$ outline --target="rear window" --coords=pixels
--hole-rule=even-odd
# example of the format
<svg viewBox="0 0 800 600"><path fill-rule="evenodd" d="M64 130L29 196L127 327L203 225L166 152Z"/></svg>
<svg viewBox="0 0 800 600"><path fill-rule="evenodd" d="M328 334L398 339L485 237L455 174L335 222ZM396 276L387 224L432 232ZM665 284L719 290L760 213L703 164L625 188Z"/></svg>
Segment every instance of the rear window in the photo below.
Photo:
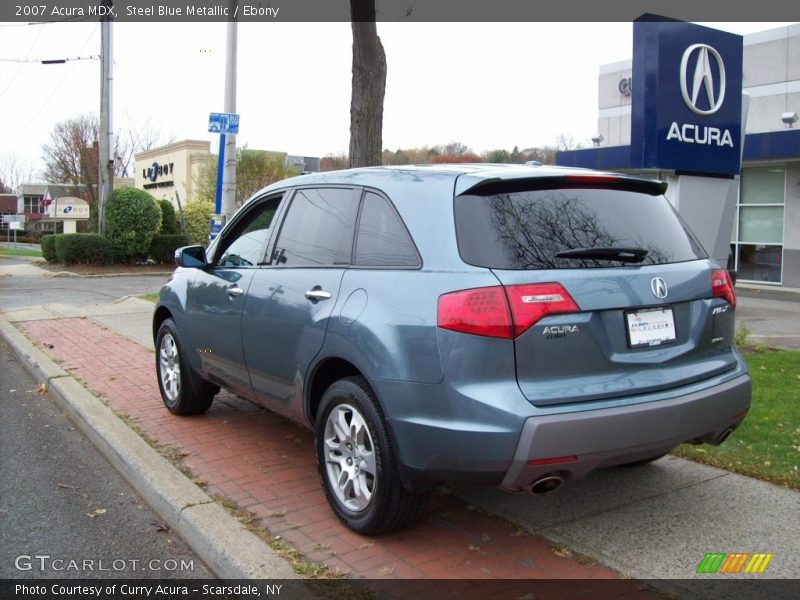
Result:
<svg viewBox="0 0 800 600"><path fill-rule="evenodd" d="M455 198L455 219L459 252L464 261L473 265L506 270L526 270L617 267L674 263L706 258L707 254L665 198L636 192L607 189L570 189L560 188L484 195L463 195Z"/></svg>

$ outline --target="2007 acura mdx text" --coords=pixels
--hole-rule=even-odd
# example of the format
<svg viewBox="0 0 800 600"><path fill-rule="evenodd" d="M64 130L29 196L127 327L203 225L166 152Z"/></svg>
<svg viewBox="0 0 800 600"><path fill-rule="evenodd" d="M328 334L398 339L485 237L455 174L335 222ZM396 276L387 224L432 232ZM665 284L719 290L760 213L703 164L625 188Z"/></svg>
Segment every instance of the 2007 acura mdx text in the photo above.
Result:
<svg viewBox="0 0 800 600"><path fill-rule="evenodd" d="M750 378L734 343L735 294L727 271L712 261L665 198L665 183L621 175L555 167L500 165L432 166L371 168L307 175L272 184L247 201L208 248L193 245L175 252L179 267L160 293L153 320L158 381L166 408L180 415L203 413L221 387L313 428L320 477L333 512L352 529L366 534L387 531L409 524L422 512L430 486L443 481L475 481L544 494L597 468L652 461L683 442L720 444L743 419L750 405Z"/></svg>

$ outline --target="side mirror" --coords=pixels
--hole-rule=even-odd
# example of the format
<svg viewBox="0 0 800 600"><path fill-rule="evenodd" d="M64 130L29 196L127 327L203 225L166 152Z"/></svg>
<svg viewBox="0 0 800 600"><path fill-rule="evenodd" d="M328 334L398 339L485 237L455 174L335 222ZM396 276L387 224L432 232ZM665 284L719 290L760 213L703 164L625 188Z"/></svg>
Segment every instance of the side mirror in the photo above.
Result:
<svg viewBox="0 0 800 600"><path fill-rule="evenodd" d="M197 245L195 246L187 246L176 249L174 257L176 263L179 267L188 268L202 268L207 267L208 263L204 246Z"/></svg>

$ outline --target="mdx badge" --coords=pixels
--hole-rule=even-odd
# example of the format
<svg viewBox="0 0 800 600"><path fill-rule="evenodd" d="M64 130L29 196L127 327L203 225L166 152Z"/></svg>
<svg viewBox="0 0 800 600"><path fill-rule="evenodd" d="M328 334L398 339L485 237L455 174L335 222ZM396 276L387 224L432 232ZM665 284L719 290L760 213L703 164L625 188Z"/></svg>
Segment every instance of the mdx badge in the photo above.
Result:
<svg viewBox="0 0 800 600"><path fill-rule="evenodd" d="M667 297L668 293L668 289L666 284L664 280L660 277L656 277L651 280L651 290L653 294L656 298L663 299Z"/></svg>

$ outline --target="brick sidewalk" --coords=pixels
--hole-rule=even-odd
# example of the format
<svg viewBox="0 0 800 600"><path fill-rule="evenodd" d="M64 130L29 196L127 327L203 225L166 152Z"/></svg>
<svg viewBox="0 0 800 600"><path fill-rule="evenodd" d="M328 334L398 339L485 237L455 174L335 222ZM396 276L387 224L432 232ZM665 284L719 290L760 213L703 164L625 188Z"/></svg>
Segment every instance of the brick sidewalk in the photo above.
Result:
<svg viewBox="0 0 800 600"><path fill-rule="evenodd" d="M154 372L154 353L86 319L62 319L17 323L17 327L40 346L89 389L105 398L111 407L132 419L154 442L179 446L186 455L185 462L195 477L207 482L209 494L223 496L256 515L272 535L279 535L308 559L346 573L351 577L412 579L417 578L468 579L491 578L522 579L616 579L621 577L607 568L556 555L547 542L502 520L480 512L451 496L438 495L418 525L399 533L369 538L350 532L333 515L326 502L315 467L312 433L251 403L224 392L219 395L206 415L188 418L172 416L162 405ZM612 587L602 586L602 597L638 595L636 583L622 580Z"/></svg>

